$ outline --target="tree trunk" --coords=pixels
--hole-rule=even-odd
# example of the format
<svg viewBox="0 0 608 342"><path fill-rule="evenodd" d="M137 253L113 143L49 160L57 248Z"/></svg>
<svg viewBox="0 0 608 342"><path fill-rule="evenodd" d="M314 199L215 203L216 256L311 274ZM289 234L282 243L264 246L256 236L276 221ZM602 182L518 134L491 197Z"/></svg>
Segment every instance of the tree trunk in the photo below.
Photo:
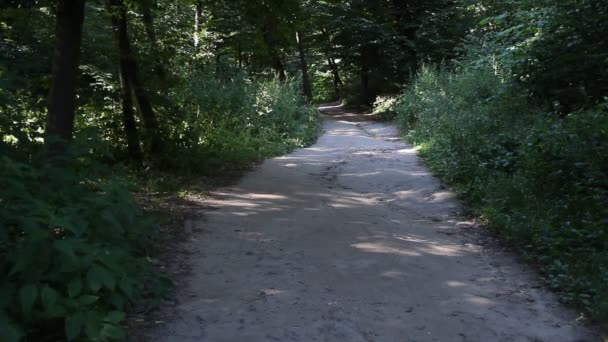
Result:
<svg viewBox="0 0 608 342"><path fill-rule="evenodd" d="M131 84L132 90L137 108L143 120L146 133L146 138L149 143L149 151L153 154L157 154L162 147L161 142L158 122L154 110L144 89L139 80L137 73L137 65L133 63L129 66L134 69L130 74L132 75Z"/></svg>
<svg viewBox="0 0 608 342"><path fill-rule="evenodd" d="M364 102L364 104L368 105L371 104L371 100L369 92L369 68L367 64L365 56L362 53L361 68L361 78L362 94L362 98Z"/></svg>
<svg viewBox="0 0 608 342"><path fill-rule="evenodd" d="M312 93L312 89L308 73L308 67L306 59L303 37L302 33L298 30L296 33L296 38L299 52L302 74L303 88L303 92L306 97L309 101L312 101L313 97Z"/></svg>
<svg viewBox="0 0 608 342"><path fill-rule="evenodd" d="M52 74L53 80L48 101L48 110L45 134L45 142L48 155L53 156L63 154L72 138L74 125L75 107L75 96L78 72L84 15L85 0L57 0L56 11L56 40Z"/></svg>
<svg viewBox="0 0 608 342"><path fill-rule="evenodd" d="M273 55L274 65L276 76L281 83L283 83L287 80L285 70L283 64L279 55L272 51Z"/></svg>
<svg viewBox="0 0 608 342"><path fill-rule="evenodd" d="M217 77L219 77L222 73L222 72L221 55L219 49L219 47L216 47L215 56L215 72Z"/></svg>
<svg viewBox="0 0 608 342"><path fill-rule="evenodd" d="M340 100L342 91L341 90L343 87L343 83L339 74L339 70L333 58L328 56L327 58L329 66L332 72L334 80L333 79L334 87L335 94L338 100L339 98Z"/></svg>
<svg viewBox="0 0 608 342"><path fill-rule="evenodd" d="M123 122L127 141L128 153L132 159L139 162L143 160L140 144L139 134L138 133L133 109L132 92L130 85L125 79L124 71L125 69L121 60L120 73L121 97L123 116Z"/></svg>
<svg viewBox="0 0 608 342"><path fill-rule="evenodd" d="M118 46L121 63L121 76L129 86L131 93L133 99L144 124L146 141L148 142L148 150L152 153L157 153L161 147L156 116L144 89L139 80L137 63L131 50L130 43L128 36L128 26L126 9L122 0L108 0L108 5L112 20L115 25L115 36Z"/></svg>
<svg viewBox="0 0 608 342"><path fill-rule="evenodd" d="M194 33L193 38L194 36L194 46L197 50L200 43L200 35L202 30L203 12L203 1L201 0L196 0L195 9L195 14Z"/></svg>
<svg viewBox="0 0 608 342"><path fill-rule="evenodd" d="M408 57L405 63L407 66L407 74L403 81L405 83L410 82L414 77L418 70L418 60L417 49L408 44L406 40L402 46L403 50L409 52ZM403 30L403 34L404 34L408 41L415 42L418 28L410 28L406 30Z"/></svg>
<svg viewBox="0 0 608 342"><path fill-rule="evenodd" d="M280 53L276 47L275 41L276 40L272 38L275 27L274 23L267 23L262 29L262 36L267 47L273 66L275 70L275 74L278 80L283 84L286 80L286 76L284 67L283 63L281 59Z"/></svg>
<svg viewBox="0 0 608 342"><path fill-rule="evenodd" d="M413 48L410 52L410 60L409 67L410 71L409 80L411 80L414 78L418 71L418 57L417 50Z"/></svg>
<svg viewBox="0 0 608 342"><path fill-rule="evenodd" d="M142 161L142 153L140 145L140 140L135 119L133 96L133 92L130 84L131 74L130 76L131 69L129 66L128 56L122 52L128 49L128 42L123 38L127 34L126 27L122 25L120 18L121 14L117 15L115 11L118 9L111 7L116 5L116 1L108 1L108 8L112 13L111 18L112 26L116 43L120 53L119 66L119 74L121 89L121 94L122 114L124 128L127 142L127 146L129 154L135 161ZM124 45L126 41L127 46Z"/></svg>
<svg viewBox="0 0 608 342"><path fill-rule="evenodd" d="M342 93L343 83L340 76L338 67L335 62L333 56L332 58L331 52L332 48L331 37L329 33L325 28L321 27L322 34L325 38L326 44L326 51L328 64L330 68L333 75L334 91L335 95L338 100L342 98Z"/></svg>
<svg viewBox="0 0 608 342"><path fill-rule="evenodd" d="M401 38L401 49L409 55L399 63L407 66L407 73L399 77L399 80L403 83L409 82L418 69L417 49L411 45L411 42L415 42L417 33L419 27L411 25L421 13L419 13L421 7L416 11L413 10L410 3L399 0L392 0L394 19L397 24L396 30Z"/></svg>
<svg viewBox="0 0 608 342"><path fill-rule="evenodd" d="M153 4L152 0L144 0L142 3L143 20L145 31L149 41L151 51L154 52L160 51L158 45L156 33L154 27L154 22L152 10ZM167 93L168 89L167 74L163 66L163 62L160 57L160 53L154 53L154 71L158 78L161 84L162 92Z"/></svg>
<svg viewBox="0 0 608 342"><path fill-rule="evenodd" d="M243 54L240 42L239 42L237 46L237 58L238 64L237 64L239 69L242 69L243 65Z"/></svg>

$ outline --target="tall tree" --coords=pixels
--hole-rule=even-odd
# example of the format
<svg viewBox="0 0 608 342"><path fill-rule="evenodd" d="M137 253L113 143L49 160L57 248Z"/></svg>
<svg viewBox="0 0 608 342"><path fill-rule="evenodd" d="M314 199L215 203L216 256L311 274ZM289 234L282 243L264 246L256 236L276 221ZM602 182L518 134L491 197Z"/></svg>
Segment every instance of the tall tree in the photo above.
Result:
<svg viewBox="0 0 608 342"><path fill-rule="evenodd" d="M126 136L128 150L129 154L134 160L139 161L142 159L142 153L140 145L140 141L135 118L133 98L133 92L130 79L134 76L130 75L132 69L129 63L129 56L125 52L129 51L127 26L124 12L121 8L117 7L118 3L117 1L110 0L106 3L111 14L111 19L116 45L119 51L119 76L121 88L121 99L123 123Z"/></svg>
<svg viewBox="0 0 608 342"><path fill-rule="evenodd" d="M296 33L296 39L298 47L299 54L300 60L300 65L302 73L303 91L304 95L311 101L313 96L312 93L312 89L309 77L308 71L308 67L305 50L302 31L298 30Z"/></svg>
<svg viewBox="0 0 608 342"><path fill-rule="evenodd" d="M158 130L159 130L157 118L149 99L139 77L138 65L132 50L128 34L128 23L126 7L123 0L106 0L113 24L115 28L115 36L120 58L120 73L123 80L123 85L128 84L132 99L143 121L145 130L145 136L149 152L156 153L161 149L161 141ZM124 127L128 134L133 132L130 128ZM125 122L131 122L130 118L125 117ZM123 105L123 115L129 115L129 112L125 113ZM135 137L131 136L132 142L135 143ZM127 94L123 89L123 97ZM123 103L129 102L123 98Z"/></svg>
<svg viewBox="0 0 608 342"><path fill-rule="evenodd" d="M198 49L201 36L203 21L204 20L203 15L203 1L201 0L195 0L195 7L194 28L194 32L193 36L194 40L194 45L196 49L197 47Z"/></svg>
<svg viewBox="0 0 608 342"><path fill-rule="evenodd" d="M154 25L153 8L155 4L155 0L143 0L141 5L143 21L151 52L152 51L160 52L160 47L158 41ZM165 94L168 88L167 72L163 66L163 62L160 53L156 53L154 56L154 71L161 84L161 88Z"/></svg>
<svg viewBox="0 0 608 342"><path fill-rule="evenodd" d="M45 139L49 154L56 155L64 152L73 135L75 110L75 98L82 34L82 30L85 14L85 0L58 0L56 6L56 44L53 62L53 80L48 101L48 109Z"/></svg>

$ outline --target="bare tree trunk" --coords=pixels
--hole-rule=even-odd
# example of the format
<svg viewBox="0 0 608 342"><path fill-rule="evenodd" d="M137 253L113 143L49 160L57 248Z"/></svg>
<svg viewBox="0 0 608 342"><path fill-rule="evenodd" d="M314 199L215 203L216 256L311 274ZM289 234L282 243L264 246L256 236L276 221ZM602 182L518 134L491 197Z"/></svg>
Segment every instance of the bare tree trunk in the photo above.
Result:
<svg viewBox="0 0 608 342"><path fill-rule="evenodd" d="M327 59L334 78L333 82L334 84L334 91L337 98L340 99L342 94L343 83L339 74L339 70L333 58L328 56Z"/></svg>
<svg viewBox="0 0 608 342"><path fill-rule="evenodd" d="M309 101L312 101L313 97L312 93L312 89L308 73L308 67L306 59L303 37L302 33L298 30L296 33L296 38L299 52L302 74L303 88L303 92L306 97Z"/></svg>
<svg viewBox="0 0 608 342"><path fill-rule="evenodd" d="M222 72L221 55L219 49L220 48L216 46L215 57L215 68L216 76L220 77L219 76L223 73Z"/></svg>
<svg viewBox="0 0 608 342"><path fill-rule="evenodd" d="M153 4L153 0L144 0L142 3L143 20L145 31L149 41L151 52L160 51L157 40L156 32L154 28L154 22L152 10ZM162 90L166 94L168 90L167 74L163 66L163 62L160 57L160 54L154 54L154 71L158 78L161 84Z"/></svg>
<svg viewBox="0 0 608 342"><path fill-rule="evenodd" d="M361 78L362 94L362 98L364 102L364 104L369 105L371 102L370 94L369 93L369 68L367 64L367 59L364 53L365 52L362 52L361 61Z"/></svg>
<svg viewBox="0 0 608 342"><path fill-rule="evenodd" d="M340 76L338 67L333 58L331 52L332 47L331 38L329 32L325 28L321 27L322 34L326 39L326 52L328 64L330 68L333 75L334 91L335 95L337 99L341 99L342 95L342 89L344 85L342 81Z"/></svg>
<svg viewBox="0 0 608 342"><path fill-rule="evenodd" d="M202 30L203 12L203 1L201 0L196 0L195 9L195 16L194 33L193 38L194 36L194 47L197 49L200 43L200 35Z"/></svg>
<svg viewBox="0 0 608 342"><path fill-rule="evenodd" d="M116 5L116 1L108 1L108 8L111 13L112 28L114 32L115 41L120 53L119 68L119 74L121 89L122 118L127 142L127 146L129 154L135 161L142 161L142 153L140 145L140 140L135 119L133 96L133 91L131 87L130 80L133 76L130 74L131 70L128 59L128 55L122 53L128 49L128 41L123 37L127 35L126 29L126 25L122 25L121 19L122 13L116 13L117 8L110 7Z"/></svg>
<svg viewBox="0 0 608 342"><path fill-rule="evenodd" d="M243 65L243 54L241 46L241 45L240 41L237 46L237 54L238 68L241 69L242 69Z"/></svg>
<svg viewBox="0 0 608 342"><path fill-rule="evenodd" d="M72 139L76 104L75 97L83 27L85 0L58 0L56 7L56 40L52 74L53 80L48 100L48 111L45 134L45 142L48 155L53 156L63 154Z"/></svg>
<svg viewBox="0 0 608 342"><path fill-rule="evenodd" d="M280 57L279 56L275 56L275 69L278 80L282 83L284 83L286 80L287 79L284 67Z"/></svg>
<svg viewBox="0 0 608 342"><path fill-rule="evenodd" d="M286 82L286 77L285 70L280 54L276 47L275 41L272 37L275 29L275 24L271 22L264 25L262 29L262 35L272 61L273 67L275 70L275 74L278 80L282 83Z"/></svg>
<svg viewBox="0 0 608 342"><path fill-rule="evenodd" d="M392 4L395 22L397 23L397 31L401 37L401 47L404 52L408 52L408 56L399 62L407 66L407 73L404 73L400 78L399 76L401 82L405 83L409 82L418 69L418 56L416 47L412 46L411 42L415 42L419 27L411 24L417 21L415 18L419 15L418 11L412 11L410 3L399 0L392 0L391 4Z"/></svg>
<svg viewBox="0 0 608 342"><path fill-rule="evenodd" d="M131 158L139 162L143 159L142 153L140 145L140 140L135 119L134 109L133 111L132 91L130 85L125 79L124 71L125 69L121 60L120 72L121 94L121 99L123 115L123 123L127 140L127 144L128 152Z"/></svg>
<svg viewBox="0 0 608 342"><path fill-rule="evenodd" d="M131 95L144 124L146 141L148 142L148 148L151 153L157 153L161 147L158 129L158 124L155 113L148 98L144 89L139 80L137 63L131 50L130 43L128 36L128 26L126 9L122 0L108 0L108 7L116 27L116 38L121 61L121 76L129 86L131 91Z"/></svg>

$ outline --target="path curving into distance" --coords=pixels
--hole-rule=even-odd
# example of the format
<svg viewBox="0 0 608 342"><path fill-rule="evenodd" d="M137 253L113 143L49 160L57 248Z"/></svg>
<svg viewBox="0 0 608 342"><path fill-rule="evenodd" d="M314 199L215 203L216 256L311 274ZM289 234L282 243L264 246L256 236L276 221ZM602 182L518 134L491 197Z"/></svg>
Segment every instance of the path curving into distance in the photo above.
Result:
<svg viewBox="0 0 608 342"><path fill-rule="evenodd" d="M284 156L268 160L247 175L236 185L213 193L210 203L220 209L207 212L205 220L193 223L200 231L183 247L189 251L191 271L178 292L178 303L165 323L145 333L144 341L181 342L207 341L212 342L311 341L342 342L471 341L600 341L599 336L576 321L577 314L561 306L555 296L543 288L533 272L459 215L460 206L453 196L422 164L414 149L400 140L397 129L388 124L363 121L359 115L346 113L339 107L325 107L324 133L315 145Z"/></svg>

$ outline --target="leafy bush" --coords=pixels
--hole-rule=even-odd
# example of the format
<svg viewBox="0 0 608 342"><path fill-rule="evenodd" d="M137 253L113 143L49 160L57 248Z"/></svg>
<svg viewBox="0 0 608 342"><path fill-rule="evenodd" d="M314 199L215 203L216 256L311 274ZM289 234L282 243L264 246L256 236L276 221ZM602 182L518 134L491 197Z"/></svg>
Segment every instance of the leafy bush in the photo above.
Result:
<svg viewBox="0 0 608 342"><path fill-rule="evenodd" d="M398 98L397 96L378 96L375 101L373 107L373 113L380 116L384 119L390 120L394 119L397 113L396 113Z"/></svg>
<svg viewBox="0 0 608 342"><path fill-rule="evenodd" d="M341 94L336 94L334 83L334 77L331 71L326 71L316 70L312 78L313 82L312 86L313 94L313 99L314 103L325 103L338 100L340 95Z"/></svg>
<svg viewBox="0 0 608 342"><path fill-rule="evenodd" d="M314 142L319 132L320 126L318 111L306 102L300 94L296 82L280 83L276 81L264 81L252 82L242 76L237 76L227 81L201 75L194 75L192 80L184 85L180 93L186 94L182 100L183 105L182 114L166 125L170 131L170 148L161 161L162 166L177 169L194 170L208 174L222 173L227 168L237 168L265 157L279 154Z"/></svg>
<svg viewBox="0 0 608 342"><path fill-rule="evenodd" d="M78 340L103 341L123 338L124 334L121 325L128 307L151 294L158 295L166 283L151 270L147 256L151 239L157 228L134 204L126 184L115 177L113 181L99 181L106 176L92 170L104 170L101 165L90 166L77 161L61 168L49 166L37 167L1 156L0 167L0 183L3 190L0 196L0 272L4 275L0 283L0 340L9 342L24 339L37 341Z"/></svg>
<svg viewBox="0 0 608 342"><path fill-rule="evenodd" d="M595 0L572 0L552 1L548 0L526 1L493 2L490 7L498 7L499 14L481 21L489 31L485 38L490 42L495 43L494 53L501 62L508 64L515 78L541 100L555 105L555 111L565 114L573 110L595 104L605 98L608 87L608 73L606 69L606 61L608 57L608 42L604 39L608 26L608 2Z"/></svg>
<svg viewBox="0 0 608 342"><path fill-rule="evenodd" d="M455 187L466 201L495 228L505 235L540 266L551 286L560 291L564 300L577 304L598 319L608 317L608 148L608 103L572 113L562 119L553 114L546 114L522 95L524 91L502 76L510 73L498 72L496 65L463 62L455 72L440 71L429 67L424 68L415 82L399 99L397 105L397 121L407 132L408 139L418 145L431 168Z"/></svg>

